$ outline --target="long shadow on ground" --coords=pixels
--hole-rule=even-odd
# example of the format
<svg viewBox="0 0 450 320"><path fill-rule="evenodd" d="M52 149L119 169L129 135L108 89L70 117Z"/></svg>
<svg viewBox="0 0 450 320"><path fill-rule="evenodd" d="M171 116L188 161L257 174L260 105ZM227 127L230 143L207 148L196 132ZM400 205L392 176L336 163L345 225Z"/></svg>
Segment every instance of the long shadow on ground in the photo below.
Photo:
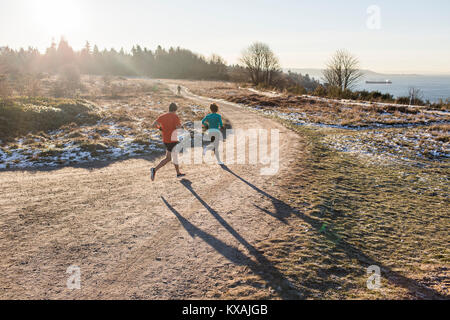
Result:
<svg viewBox="0 0 450 320"><path fill-rule="evenodd" d="M432 289L427 287L413 279L408 278L401 274L393 270L372 258L367 255L358 248L342 239L340 239L335 248L346 254L349 259L355 259L367 267L374 265L379 266L382 272L382 277L388 280L395 285L405 288L413 295L419 298L432 299L449 299L450 296L442 294ZM222 165L223 169L237 178L257 192L270 200L275 208L274 212L259 208L264 212L280 220L281 222L286 223L286 219L292 215L304 221L316 231L319 237L325 237L331 241L336 242L336 235L328 232L324 232L324 225L323 221L302 214L299 210L272 196L254 185L238 175L226 166ZM421 293L423 296L417 296L417 293Z"/></svg>
<svg viewBox="0 0 450 320"><path fill-rule="evenodd" d="M188 233L193 237L198 236L227 259L237 265L244 265L249 267L254 274L259 274L266 282L278 295L281 299L296 299L303 298L310 292L301 292L295 288L283 274L279 272L267 258L249 243L230 225L196 193L192 187L192 183L188 180L182 180L181 182L229 233L245 247L257 262L254 261L248 256L236 248L227 244L210 234L203 231L191 223L186 219L176 210L162 196L162 200L172 213L174 213Z"/></svg>

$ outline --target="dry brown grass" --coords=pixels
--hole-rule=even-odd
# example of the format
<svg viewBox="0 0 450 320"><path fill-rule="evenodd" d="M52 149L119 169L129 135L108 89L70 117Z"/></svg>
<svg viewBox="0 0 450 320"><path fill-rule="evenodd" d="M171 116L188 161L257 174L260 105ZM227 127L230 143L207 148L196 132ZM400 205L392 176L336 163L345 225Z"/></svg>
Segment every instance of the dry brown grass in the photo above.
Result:
<svg viewBox="0 0 450 320"><path fill-rule="evenodd" d="M450 221L447 213L449 204L448 185L449 169L445 162L430 162L419 158L418 163L424 165L392 164L383 165L351 154L334 151L325 142L326 138L342 131L318 128L298 127L287 121L283 121L285 125L298 132L306 142L306 146L297 156L297 161L292 165L290 177L280 181L274 178L273 183L280 186L280 191L273 200L276 212L288 225L290 231L258 242L257 247L303 294L306 299L450 299L450 252L448 232ZM426 120L433 120L433 115L423 114L408 108L377 107L373 106L359 107L311 102L298 97L269 98L240 90L230 84L186 82L182 83L197 94L255 106L265 105L263 109L276 109L285 112L305 112L313 122L357 125L366 124L370 121L387 124L395 124L403 121L419 123ZM233 280L225 297L234 298L244 295L259 299L274 298L263 294L255 288L260 285L256 278L249 276ZM428 139L439 141L448 139L448 124L427 127L385 130L390 134L403 134L412 136L430 134ZM367 289L367 268L371 265L379 265L382 271L382 290L372 291ZM241 283L234 290L233 283ZM387 136L381 139L391 139Z"/></svg>
<svg viewBox="0 0 450 320"><path fill-rule="evenodd" d="M369 126L376 124L404 124L423 123L437 121L442 121L444 117L437 115L425 113L420 113L420 110L406 107L390 106L378 106L374 105L362 106L347 106L343 104L320 102L305 97L295 96L290 96L270 97L254 94L241 94L228 97L226 100L252 107L262 107L263 110L275 110L279 112L290 113L304 113L303 119L309 122L332 125L356 126L360 127Z"/></svg>
<svg viewBox="0 0 450 320"><path fill-rule="evenodd" d="M201 120L207 113L208 105L192 107L193 102L175 94L164 84L158 81L137 79L128 79L117 77L109 79L106 83L102 77L84 76L81 83L84 89L82 101L88 101L96 110L96 117L91 121L80 121L76 114L59 125L53 125L50 131L43 128L39 130L22 130L8 140L4 139L1 151L8 156L13 152L23 154L23 159L31 161L35 164L51 159L61 158L69 145L73 149L78 147L81 152L88 152L93 157L100 159L110 160L111 148L125 148L121 145L126 140L128 144L139 146L132 151L139 154L154 153L152 146L162 147L161 142L160 132L151 127L154 120L160 115L167 112L170 103L175 102L179 107L178 114L183 123ZM43 91L45 95L51 95L51 89L59 79L52 77L44 80ZM31 99L35 101L65 101L65 99L49 98L15 98L20 99ZM10 168L18 163L13 163L0 156L0 164ZM70 160L60 160L57 164L70 164L78 162L75 156ZM113 95L104 87L116 86L121 89ZM23 138L22 144L17 142L17 138ZM225 119L225 125L229 122Z"/></svg>
<svg viewBox="0 0 450 320"><path fill-rule="evenodd" d="M413 124L424 124L429 122L450 121L450 116L439 114L428 113L426 108L411 108L407 106L370 104L366 105L353 105L342 103L319 101L307 97L291 95L282 95L275 97L266 96L261 94L256 94L244 89L242 85L224 82L209 82L179 81L184 85L190 89L193 93L218 99L223 99L232 102L269 111L274 111L286 113L293 113L302 114L301 119L307 122L330 125L338 125L358 127L372 126L376 124L392 125Z"/></svg>
<svg viewBox="0 0 450 320"><path fill-rule="evenodd" d="M446 213L449 205L448 192L449 167L437 165L424 169L408 166L382 166L371 164L351 155L333 151L323 144L324 133L321 129L293 128L309 141L308 148L292 168L292 176L281 182L282 193L280 198L302 214L293 214L286 220L293 228L281 238L264 240L259 246L290 278L296 281L308 297L323 299L433 299L450 297L450 248L448 244L448 229L450 219ZM379 265L382 270L382 290L371 291L366 288L367 275L366 270L369 265Z"/></svg>

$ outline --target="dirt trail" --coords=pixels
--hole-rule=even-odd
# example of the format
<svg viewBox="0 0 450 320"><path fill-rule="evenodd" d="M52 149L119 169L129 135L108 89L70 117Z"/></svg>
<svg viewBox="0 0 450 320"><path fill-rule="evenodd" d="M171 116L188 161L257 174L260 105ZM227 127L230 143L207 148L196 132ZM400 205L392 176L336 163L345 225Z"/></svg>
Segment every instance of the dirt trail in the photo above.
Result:
<svg viewBox="0 0 450 320"><path fill-rule="evenodd" d="M260 176L260 165L235 165L226 170L217 165L195 165L182 167L187 175L182 181L175 178L171 165L160 171L154 184L150 181L149 170L156 160L133 159L113 163L104 168L88 169L67 167L54 171L21 172L15 171L0 173L1 194L0 239L0 298L29 299L194 299L227 297L227 290L239 291L242 283L236 280L244 275L262 280L263 286L255 285L262 297L287 297L279 284L287 280L254 245L268 237L275 237L287 227L278 218L263 212L274 208L274 198L277 193L276 181L289 174L287 166L297 155L301 142L300 137L274 121L224 102L220 102L221 111L230 121L234 129L259 128L280 130L280 173L275 176ZM72 265L81 267L81 290L67 290L66 283L69 276L65 270ZM207 104L211 100L194 96L184 90L183 95L199 104ZM241 298L247 298L246 290L242 289Z"/></svg>

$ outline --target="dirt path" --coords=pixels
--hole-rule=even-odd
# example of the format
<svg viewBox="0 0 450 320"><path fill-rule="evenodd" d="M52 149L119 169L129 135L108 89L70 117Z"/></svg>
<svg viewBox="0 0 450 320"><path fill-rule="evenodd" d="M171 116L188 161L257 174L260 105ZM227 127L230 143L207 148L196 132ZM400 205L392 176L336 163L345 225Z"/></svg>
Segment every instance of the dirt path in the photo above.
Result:
<svg viewBox="0 0 450 320"><path fill-rule="evenodd" d="M159 171L156 182L151 183L148 170L155 164L142 159L133 159L115 163L100 169L64 168L55 171L19 172L0 172L1 197L0 236L0 298L29 299L178 299L227 298L231 290L239 297L287 297L284 287L279 285L288 281L255 246L260 240L275 236L287 227L281 220L264 212L274 208L274 197L278 191L276 182L288 174L288 164L293 161L301 145L300 137L274 121L220 101L221 112L231 121L233 128L260 128L280 130L280 173L275 176L261 176L259 165L235 165L226 170L217 165L195 165L182 167L188 176L182 181L175 179L172 166ZM81 290L68 290L66 269L73 264L81 268ZM205 106L210 101L183 92L185 97Z"/></svg>

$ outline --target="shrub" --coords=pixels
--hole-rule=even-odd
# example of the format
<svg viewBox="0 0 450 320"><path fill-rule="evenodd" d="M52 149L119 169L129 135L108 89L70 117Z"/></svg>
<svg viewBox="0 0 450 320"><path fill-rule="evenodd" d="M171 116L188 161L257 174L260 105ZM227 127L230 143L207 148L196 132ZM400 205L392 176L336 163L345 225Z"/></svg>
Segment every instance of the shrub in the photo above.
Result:
<svg viewBox="0 0 450 320"><path fill-rule="evenodd" d="M63 67L62 66L60 73L60 78L65 84L68 89L73 89L71 90L79 89L81 86L81 77L79 69L74 65L67 65Z"/></svg>
<svg viewBox="0 0 450 320"><path fill-rule="evenodd" d="M68 91L65 86L63 82L59 81L56 81L52 86L50 90L50 95L56 98L60 98L65 97L68 95Z"/></svg>
<svg viewBox="0 0 450 320"><path fill-rule="evenodd" d="M50 95L56 98L69 97L74 97L78 95L78 91L83 87L81 83L81 76L79 71L77 67L73 65L65 65L60 71L57 81L53 85L50 90Z"/></svg>
<svg viewBox="0 0 450 320"><path fill-rule="evenodd" d="M92 155L96 155L100 152L107 150L108 148L107 146L101 143L95 143L87 141L85 141L80 145L80 149L83 151L85 151L91 153Z"/></svg>
<svg viewBox="0 0 450 320"><path fill-rule="evenodd" d="M36 97L40 95L41 91L40 79L36 76L35 75L31 75L27 77L26 84L26 95L32 97Z"/></svg>
<svg viewBox="0 0 450 320"><path fill-rule="evenodd" d="M297 86L293 86L288 88L287 91L288 92L292 94L300 95L304 95L307 94L307 90L302 86L298 85Z"/></svg>
<svg viewBox="0 0 450 320"><path fill-rule="evenodd" d="M35 132L48 131L55 130L67 124L75 123L79 125L84 124L94 124L101 118L96 107L82 100L53 99L45 98L17 98L8 100L0 99L0 139L10 138Z"/></svg>
<svg viewBox="0 0 450 320"><path fill-rule="evenodd" d="M408 97L399 97L396 99L396 103L399 104L409 105L410 103L410 98Z"/></svg>
<svg viewBox="0 0 450 320"><path fill-rule="evenodd" d="M327 90L321 85L319 85L314 91L313 95L321 97L325 97L327 94Z"/></svg>
<svg viewBox="0 0 450 320"><path fill-rule="evenodd" d="M341 98L342 96L342 92L341 88L332 86L327 88L327 96L333 98Z"/></svg>

